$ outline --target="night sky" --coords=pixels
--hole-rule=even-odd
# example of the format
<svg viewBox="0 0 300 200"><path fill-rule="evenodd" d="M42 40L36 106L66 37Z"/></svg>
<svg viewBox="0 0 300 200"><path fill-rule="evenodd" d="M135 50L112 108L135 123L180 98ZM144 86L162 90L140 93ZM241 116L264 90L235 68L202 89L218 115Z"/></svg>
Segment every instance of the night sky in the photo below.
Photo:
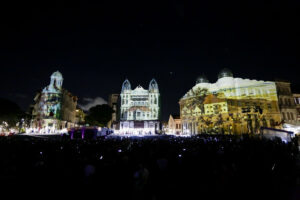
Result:
<svg viewBox="0 0 300 200"><path fill-rule="evenodd" d="M157 80L161 94L163 119L167 120L170 113L179 114L178 100L195 84L196 77L204 73L211 82L216 82L219 71L225 67L231 69L235 77L272 81L276 78L290 80L293 86L300 85L298 69L300 69L299 17L300 1L252 1L248 3L242 3L223 1L209 1L205 3L190 5L178 0L157 4L150 1L141 1L130 4L126 1L94 4L87 1L72 5L59 1L50 3L46 5L33 5L25 4L3 6L1 10L1 24L0 55L1 77L0 82L1 96L16 101L25 111L33 100L35 93L49 84L51 73L57 70L63 73L64 79L63 87L79 97L79 102L83 104L85 98L92 98L101 97L107 100L110 93L119 93L123 81L128 78L133 88L140 84L147 89L152 77Z"/></svg>

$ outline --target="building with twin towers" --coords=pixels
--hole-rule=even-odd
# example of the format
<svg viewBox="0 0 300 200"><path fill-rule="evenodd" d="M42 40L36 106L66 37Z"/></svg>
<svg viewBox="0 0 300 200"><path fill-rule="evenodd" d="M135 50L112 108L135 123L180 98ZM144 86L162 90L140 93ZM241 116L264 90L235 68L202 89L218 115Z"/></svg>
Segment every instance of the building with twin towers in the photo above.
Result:
<svg viewBox="0 0 300 200"><path fill-rule="evenodd" d="M160 124L159 120L160 116L160 95L158 85L155 79L150 80L148 91L141 86L139 86L132 90L130 82L127 79L123 82L120 97L120 133L123 134L139 134L137 135L154 134L159 130Z"/></svg>

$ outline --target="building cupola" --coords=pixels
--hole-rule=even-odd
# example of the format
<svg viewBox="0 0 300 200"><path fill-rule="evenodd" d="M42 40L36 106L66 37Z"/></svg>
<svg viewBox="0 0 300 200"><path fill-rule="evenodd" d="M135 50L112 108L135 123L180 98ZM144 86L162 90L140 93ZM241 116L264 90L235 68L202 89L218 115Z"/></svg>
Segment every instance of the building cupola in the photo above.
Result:
<svg viewBox="0 0 300 200"><path fill-rule="evenodd" d="M227 68L223 68L225 69L221 70L218 76L218 79L226 77L233 77L233 75L231 71Z"/></svg>
<svg viewBox="0 0 300 200"><path fill-rule="evenodd" d="M128 79L127 79L123 82L122 87L122 92L126 90L131 90L131 85Z"/></svg>
<svg viewBox="0 0 300 200"><path fill-rule="evenodd" d="M198 77L196 81L196 84L203 83L209 83L209 82L205 75L202 75Z"/></svg>

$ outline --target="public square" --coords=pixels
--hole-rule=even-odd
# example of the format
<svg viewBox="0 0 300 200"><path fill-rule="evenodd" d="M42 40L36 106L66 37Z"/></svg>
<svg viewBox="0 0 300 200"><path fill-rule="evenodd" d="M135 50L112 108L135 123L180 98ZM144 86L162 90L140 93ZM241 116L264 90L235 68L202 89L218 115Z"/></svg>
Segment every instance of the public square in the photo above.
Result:
<svg viewBox="0 0 300 200"><path fill-rule="evenodd" d="M286 144L279 139L267 140L247 135L240 136L218 135L202 135L191 137L159 136L131 137L110 136L93 140L71 139L59 135L25 136L0 137L0 153L1 158L0 181L4 188L25 188L36 191L46 191L61 192L65 195L74 195L81 194L92 195L96 194L107 195L112 198L137 199L192 199L192 196L198 197L211 196L211 198L226 197L238 198L241 193L249 195L254 198L264 197L268 198L291 199L299 199L299 153L296 141Z"/></svg>

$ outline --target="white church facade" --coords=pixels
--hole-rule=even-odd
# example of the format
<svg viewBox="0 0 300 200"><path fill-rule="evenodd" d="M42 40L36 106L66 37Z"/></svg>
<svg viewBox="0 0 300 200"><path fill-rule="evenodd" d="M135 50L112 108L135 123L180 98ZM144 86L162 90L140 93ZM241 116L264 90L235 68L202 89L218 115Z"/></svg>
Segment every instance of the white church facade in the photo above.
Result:
<svg viewBox="0 0 300 200"><path fill-rule="evenodd" d="M160 108L159 103L160 99L160 95L158 85L155 79L151 79L148 90L144 89L143 87L139 86L132 90L130 82L126 79L122 85L122 90L120 96L120 132L122 134L135 134L140 135L151 134L155 134L159 130L160 122L159 123Z"/></svg>

